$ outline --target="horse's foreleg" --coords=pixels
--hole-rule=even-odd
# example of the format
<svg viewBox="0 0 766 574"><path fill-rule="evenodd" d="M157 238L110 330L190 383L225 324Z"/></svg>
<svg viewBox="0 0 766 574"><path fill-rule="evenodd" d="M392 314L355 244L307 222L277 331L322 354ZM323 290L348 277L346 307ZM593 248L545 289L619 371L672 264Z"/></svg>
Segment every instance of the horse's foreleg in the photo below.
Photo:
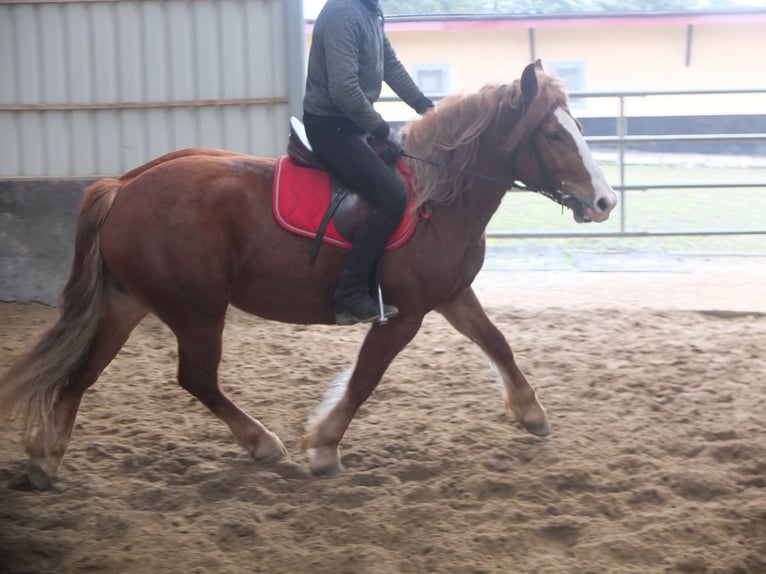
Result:
<svg viewBox="0 0 766 574"><path fill-rule="evenodd" d="M222 335L224 322L223 318L207 323L203 320L193 321L194 326L181 330L174 328L178 339L179 355L178 382L181 386L206 406L211 412L228 425L237 443L245 449L256 461L268 461L277 459L286 455L286 450L279 438L258 421L245 413L226 396L219 385L218 371L222 350Z"/></svg>
<svg viewBox="0 0 766 574"><path fill-rule="evenodd" d="M497 368L502 384L503 394L506 404L523 427L533 434L543 437L549 433L549 427L545 410L539 401L534 390L528 382L516 363L511 348L502 334L486 315L472 288L468 289L436 308L456 329L477 344Z"/></svg>
<svg viewBox="0 0 766 574"><path fill-rule="evenodd" d="M85 360L70 376L67 384L63 386L55 400L45 425L40 421L34 421L27 428L24 434L25 449L30 458L26 477L20 478L36 489L47 489L51 487L62 459L67 449L81 399L86 390L95 383L102 371L112 360L124 344L135 327L147 313L145 309L126 296L112 292L107 294L96 333Z"/></svg>
<svg viewBox="0 0 766 574"><path fill-rule="evenodd" d="M370 329L361 348L357 361L350 378L337 380L338 385L330 390L325 400L309 423L310 429L301 446L308 451L311 471L317 475L332 476L342 471L339 444L345 432L358 409L373 392L391 361L412 339L421 325L422 317L415 320L400 317L390 321L387 325L375 325Z"/></svg>

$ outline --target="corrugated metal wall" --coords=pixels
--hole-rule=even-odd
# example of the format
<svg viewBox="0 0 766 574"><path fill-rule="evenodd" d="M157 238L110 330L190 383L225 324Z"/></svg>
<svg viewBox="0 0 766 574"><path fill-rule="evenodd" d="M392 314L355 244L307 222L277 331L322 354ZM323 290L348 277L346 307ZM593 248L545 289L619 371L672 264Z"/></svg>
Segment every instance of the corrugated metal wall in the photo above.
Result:
<svg viewBox="0 0 766 574"><path fill-rule="evenodd" d="M289 114L299 112L303 77L304 35L301 0L173 0L113 1L0 2L0 178L117 175L168 151L188 147L215 147L274 157L285 151Z"/></svg>

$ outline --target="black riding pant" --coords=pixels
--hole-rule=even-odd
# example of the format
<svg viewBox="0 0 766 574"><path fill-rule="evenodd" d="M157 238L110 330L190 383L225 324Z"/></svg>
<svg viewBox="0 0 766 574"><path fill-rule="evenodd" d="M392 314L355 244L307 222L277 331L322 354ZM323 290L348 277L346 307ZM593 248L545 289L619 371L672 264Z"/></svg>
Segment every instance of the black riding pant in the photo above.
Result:
<svg viewBox="0 0 766 574"><path fill-rule="evenodd" d="M394 173L378 156L366 142L367 134L346 117L321 117L304 112L304 124L308 138L314 151L338 177L343 183L368 200L379 214L391 227L389 235L400 225L407 203L407 195L404 185Z"/></svg>

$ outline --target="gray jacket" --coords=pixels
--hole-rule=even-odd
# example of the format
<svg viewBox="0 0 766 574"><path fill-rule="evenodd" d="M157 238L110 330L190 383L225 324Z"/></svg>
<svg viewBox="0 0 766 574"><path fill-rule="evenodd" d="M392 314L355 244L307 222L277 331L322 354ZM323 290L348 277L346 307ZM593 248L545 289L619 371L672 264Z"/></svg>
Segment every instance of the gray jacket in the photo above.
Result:
<svg viewBox="0 0 766 574"><path fill-rule="evenodd" d="M372 105L379 97L384 80L399 97L419 113L423 113L433 104L415 84L399 60L384 33L382 14L368 4L375 4L369 0L328 0L315 22L309 58L305 97L303 103L304 110L316 116L332 117L345 116L365 131L382 138L388 137L389 126Z"/></svg>

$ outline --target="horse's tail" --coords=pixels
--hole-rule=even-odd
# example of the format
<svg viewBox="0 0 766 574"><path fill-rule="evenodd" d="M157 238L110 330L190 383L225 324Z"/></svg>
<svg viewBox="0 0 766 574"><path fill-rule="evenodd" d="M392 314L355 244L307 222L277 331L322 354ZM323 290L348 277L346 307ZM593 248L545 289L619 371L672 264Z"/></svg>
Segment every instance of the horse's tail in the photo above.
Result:
<svg viewBox="0 0 766 574"><path fill-rule="evenodd" d="M96 333L102 306L104 268L100 251L99 232L121 185L118 180L106 178L88 187L83 194L77 219L73 262L69 278L61 295L58 318L29 351L17 358L8 370L0 376L0 414L24 416L26 435L52 432L49 419L60 390L68 383L71 376L86 357Z"/></svg>

